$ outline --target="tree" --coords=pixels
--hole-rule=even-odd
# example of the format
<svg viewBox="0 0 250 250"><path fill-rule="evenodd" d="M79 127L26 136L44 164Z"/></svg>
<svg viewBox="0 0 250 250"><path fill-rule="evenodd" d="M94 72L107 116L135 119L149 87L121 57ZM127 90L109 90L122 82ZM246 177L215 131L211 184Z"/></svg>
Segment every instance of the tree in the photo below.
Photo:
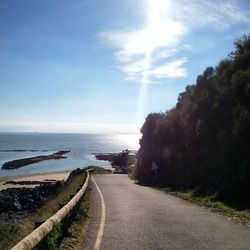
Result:
<svg viewBox="0 0 250 250"><path fill-rule="evenodd" d="M111 166L112 164L112 166L117 168L118 167L122 174L123 173L127 173L128 161L129 156L129 152L128 149L123 151L122 152L115 155L113 160L112 161Z"/></svg>
<svg viewBox="0 0 250 250"><path fill-rule="evenodd" d="M250 196L250 76L250 36L244 36L235 42L235 50L225 59L220 62L216 68L208 67L202 74L198 76L195 84L187 86L185 91L179 94L178 101L174 108L164 113L154 113L148 115L141 130L142 135L135 174L135 178L141 183L153 185L162 185L177 189L194 189L199 194L214 194L221 198L241 202L246 201ZM152 163L157 164L157 179L152 169Z"/></svg>

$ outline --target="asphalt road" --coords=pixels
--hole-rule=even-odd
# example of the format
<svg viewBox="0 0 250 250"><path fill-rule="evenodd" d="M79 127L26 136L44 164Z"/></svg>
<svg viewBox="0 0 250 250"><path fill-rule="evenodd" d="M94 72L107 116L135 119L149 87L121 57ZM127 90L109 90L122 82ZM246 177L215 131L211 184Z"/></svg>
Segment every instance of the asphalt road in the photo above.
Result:
<svg viewBox="0 0 250 250"><path fill-rule="evenodd" d="M103 209L101 199L96 186L92 180L93 196L93 204L87 232L87 238L83 249L100 249L104 250L135 249L149 250L160 249L210 249L214 250L225 249L243 249L250 250L250 228L236 224L222 216L211 212L188 202L148 187L139 186L129 179L124 175L98 175L93 177L97 184L104 199L105 211ZM100 248L97 244L100 243Z"/></svg>

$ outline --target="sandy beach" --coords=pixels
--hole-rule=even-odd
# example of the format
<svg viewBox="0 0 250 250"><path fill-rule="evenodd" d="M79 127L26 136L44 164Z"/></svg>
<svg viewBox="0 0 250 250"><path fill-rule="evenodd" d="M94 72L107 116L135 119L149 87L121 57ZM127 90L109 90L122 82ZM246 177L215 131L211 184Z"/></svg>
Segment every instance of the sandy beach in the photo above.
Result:
<svg viewBox="0 0 250 250"><path fill-rule="evenodd" d="M31 187L29 188L33 187L33 188L40 185L39 184L35 185L28 185L10 184L5 184L6 181L40 181L53 180L57 181L66 180L68 177L71 171L65 171L61 172L56 172L39 174L22 176L12 177L8 177L0 179L0 191L8 188L12 188Z"/></svg>

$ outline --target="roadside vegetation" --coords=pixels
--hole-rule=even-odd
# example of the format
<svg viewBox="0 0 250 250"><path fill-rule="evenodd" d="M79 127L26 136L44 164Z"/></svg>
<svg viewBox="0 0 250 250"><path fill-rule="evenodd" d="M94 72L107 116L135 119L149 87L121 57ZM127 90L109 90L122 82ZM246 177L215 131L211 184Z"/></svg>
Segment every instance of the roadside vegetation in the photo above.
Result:
<svg viewBox="0 0 250 250"><path fill-rule="evenodd" d="M22 220L0 226L0 249L6 250L9 249L15 245L22 239L30 233L37 227L53 215L77 193L85 181L86 177L86 170L77 169L77 170L72 171L69 177L65 183L61 183L60 188L56 196L47 201L42 207L32 212ZM49 233L48 237L40 243L38 245L35 249L40 250L46 249L51 250L57 250L55 249L66 250L77 249L83 244L85 237L85 231L87 224L88 216L91 206L91 187L88 187L83 197L79 203L69 216L68 216ZM109 169L107 169L91 166L86 169L92 169L91 174L109 174L113 172Z"/></svg>
<svg viewBox="0 0 250 250"><path fill-rule="evenodd" d="M111 174L112 172L112 170L108 168L105 168L93 166L89 166L88 169L92 169L91 173L90 171L91 175L100 174Z"/></svg>
<svg viewBox="0 0 250 250"><path fill-rule="evenodd" d="M78 209L77 209L74 217L71 222L71 223L67 229L67 232L65 236L62 240L58 248L55 249L64 250L69 250L78 249L83 243L85 239L85 232L87 227L87 223L89 212L91 208L91 189L92 188L88 187L85 194L83 198L80 202Z"/></svg>
<svg viewBox="0 0 250 250"><path fill-rule="evenodd" d="M136 160L136 155L134 152L127 149L117 153L99 154L96 155L96 159L100 160L109 161L114 171L113 172L113 173L126 174L130 174L131 170L131 166L132 166L135 164Z"/></svg>
<svg viewBox="0 0 250 250"><path fill-rule="evenodd" d="M244 36L235 42L235 50L226 58L220 61L216 68L208 67L202 74L198 76L195 84L187 86L185 91L180 93L175 107L163 113L153 113L148 115L141 130L142 136L134 177L140 183L160 187L165 187L175 191L175 195L218 210L224 207L228 215L249 219L250 199L250 72L250 36Z"/></svg>
<svg viewBox="0 0 250 250"><path fill-rule="evenodd" d="M80 246L84 245L83 244L85 239L89 213L91 209L91 199L92 195L91 190L91 189L90 185L87 189L85 194L78 207L75 212L75 214L71 221L71 223L68 227L66 231L65 237L64 237L57 249L62 250L73 250L80 249ZM86 169L92 169L91 174L91 175L100 174L111 174L112 170L99 167L91 166L90 166Z"/></svg>
<svg viewBox="0 0 250 250"><path fill-rule="evenodd" d="M86 172L82 170L78 169L79 170L72 171L68 179L65 183L61 185L60 190L57 195L49 200L40 208L36 210L29 214L19 221L17 220L12 223L7 223L0 226L0 249L9 249L30 233L35 229L37 223L41 223L46 220L59 210L63 204L67 203L70 200L71 196L77 192L78 188L80 188L84 182L86 177Z"/></svg>
<svg viewBox="0 0 250 250"><path fill-rule="evenodd" d="M227 217L229 219L246 226L250 226L250 209L240 209L233 206L220 200L219 200L214 196L199 196L195 195L194 191L175 191L171 190L168 188L160 188L158 189L167 193L188 201L196 204L203 207L207 208L211 211L215 212Z"/></svg>

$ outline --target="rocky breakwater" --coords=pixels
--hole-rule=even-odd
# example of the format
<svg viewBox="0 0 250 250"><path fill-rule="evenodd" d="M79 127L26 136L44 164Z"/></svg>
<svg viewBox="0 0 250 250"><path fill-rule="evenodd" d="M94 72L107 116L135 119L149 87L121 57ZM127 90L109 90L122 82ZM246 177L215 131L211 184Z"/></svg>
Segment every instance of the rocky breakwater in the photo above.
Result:
<svg viewBox="0 0 250 250"><path fill-rule="evenodd" d="M59 193L62 188L63 183L59 181L52 183L44 183L37 187L33 188L11 188L4 190L0 191L0 224L13 223L25 217L39 208L47 201L55 197L55 195Z"/></svg>
<svg viewBox="0 0 250 250"><path fill-rule="evenodd" d="M14 169L22 167L28 165L36 163L47 160L53 160L64 159L68 157L64 156L65 154L71 152L67 150L60 150L62 151L57 151L56 153L48 155L44 155L32 157L20 159L15 160L6 162L2 165L2 169Z"/></svg>
<svg viewBox="0 0 250 250"><path fill-rule="evenodd" d="M115 159L116 153L104 153L102 154L95 154L95 158L98 160L103 161L109 161L110 163Z"/></svg>

